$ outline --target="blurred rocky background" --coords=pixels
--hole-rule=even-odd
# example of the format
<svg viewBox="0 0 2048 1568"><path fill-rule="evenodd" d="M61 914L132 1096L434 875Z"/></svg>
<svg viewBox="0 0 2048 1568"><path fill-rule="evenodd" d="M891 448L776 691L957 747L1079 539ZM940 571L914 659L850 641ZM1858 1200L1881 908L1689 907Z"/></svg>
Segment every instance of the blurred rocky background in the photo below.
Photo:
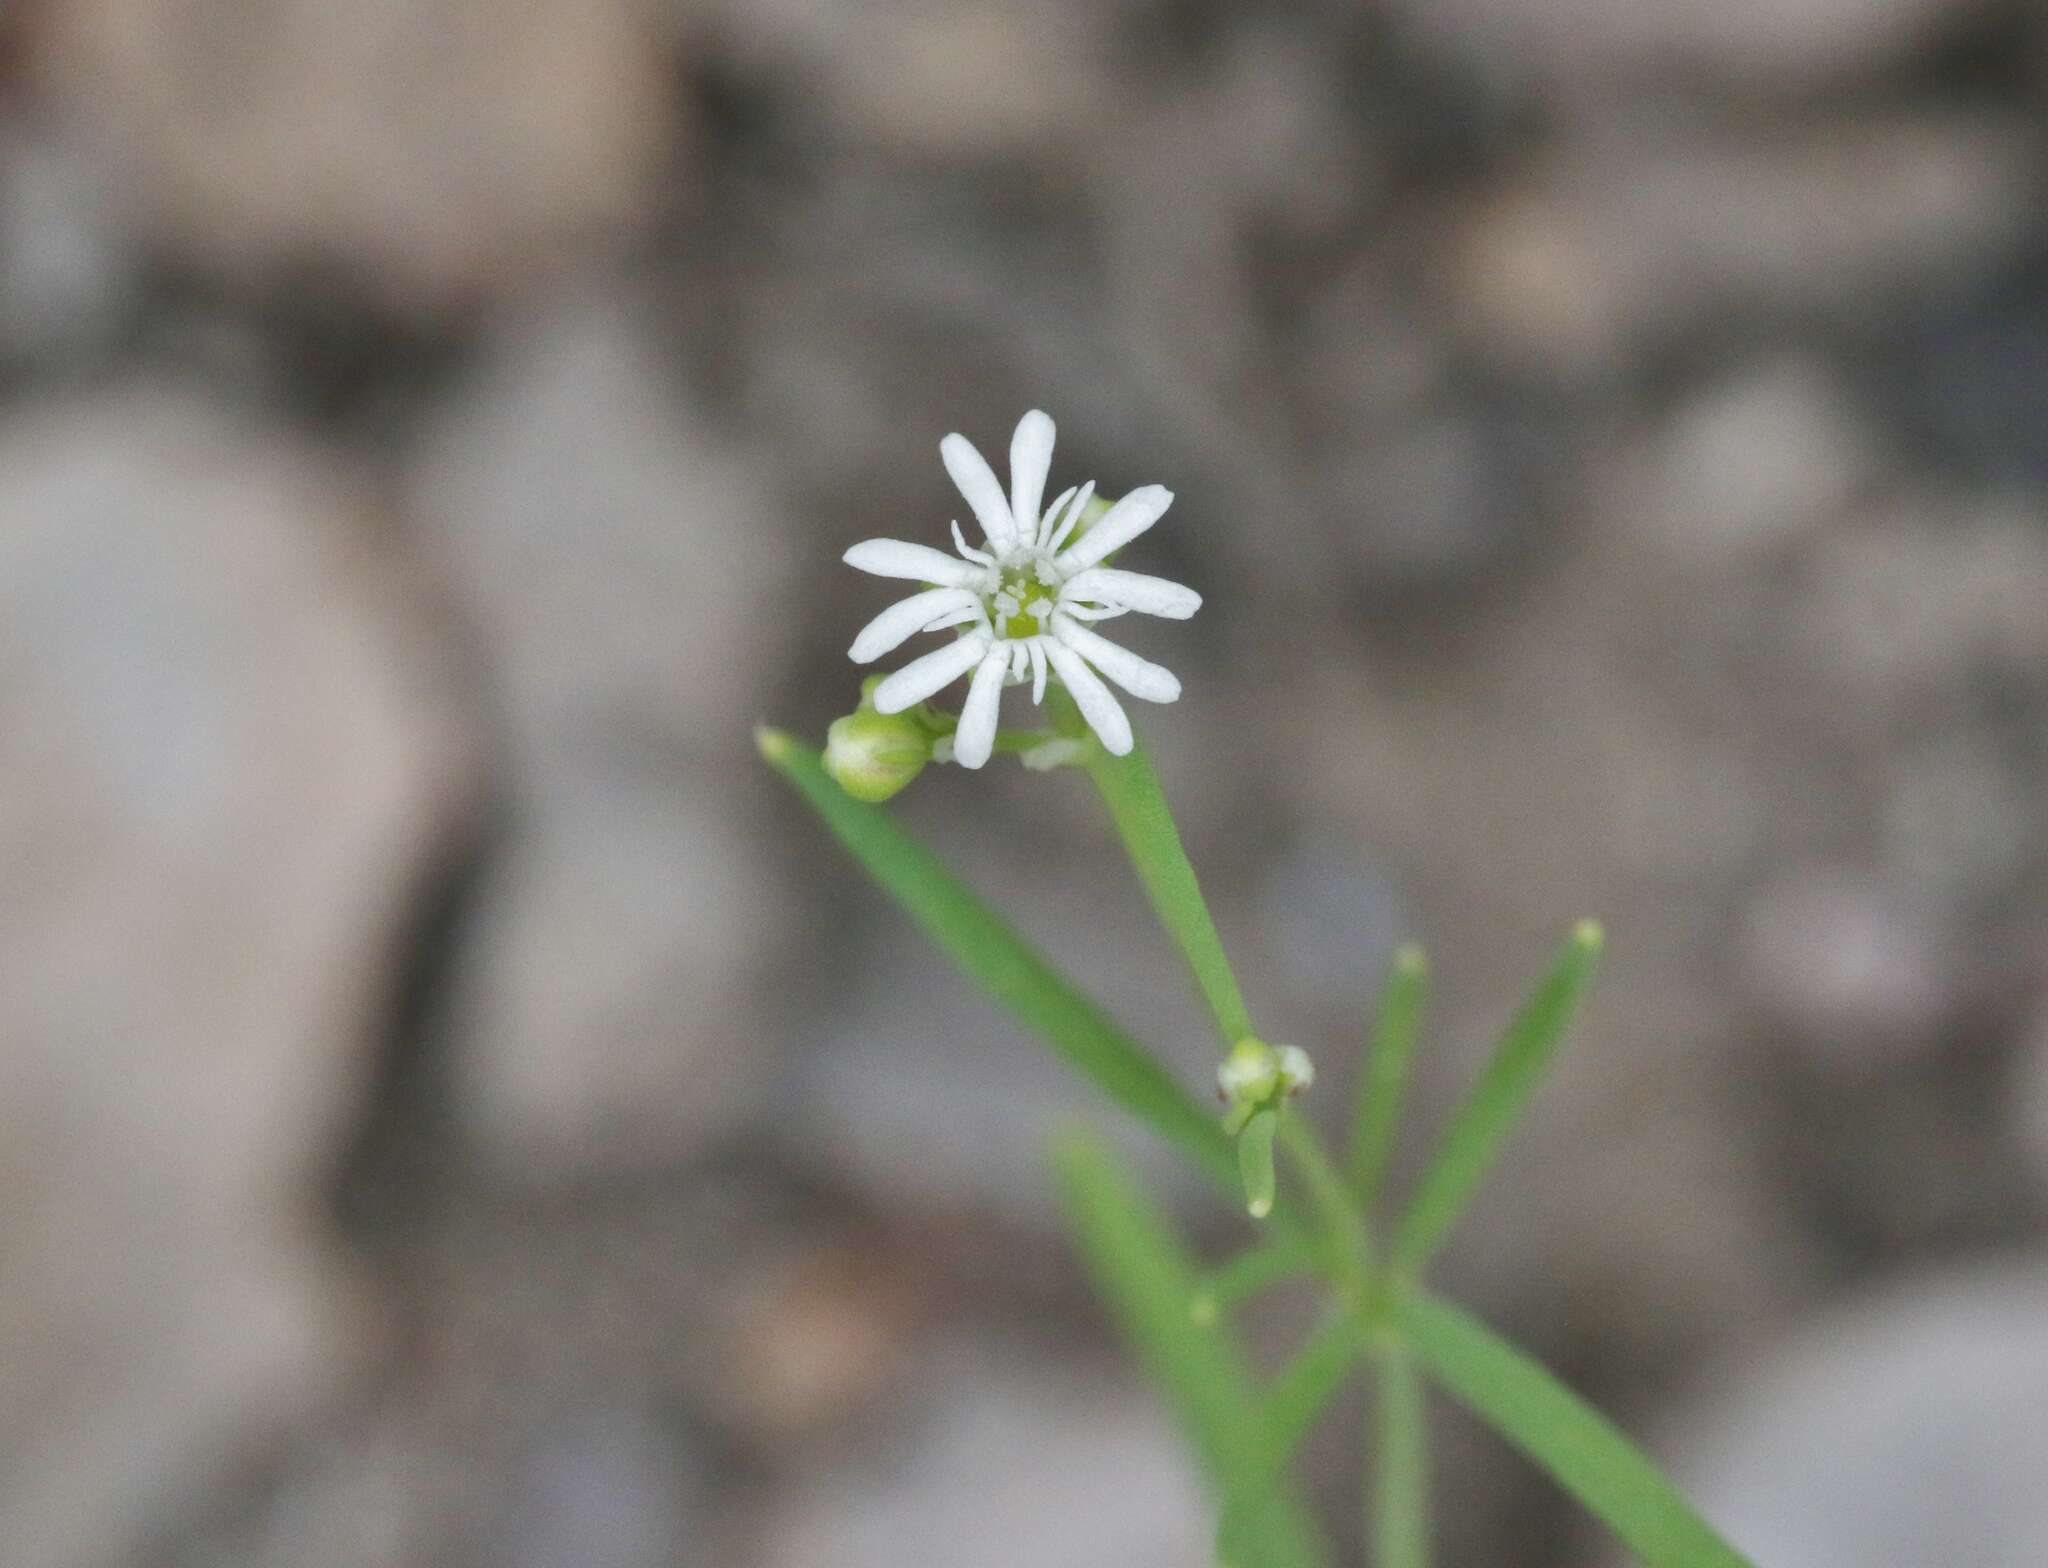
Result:
<svg viewBox="0 0 2048 1568"><path fill-rule="evenodd" d="M940 965L758 767L748 731L763 716L816 735L857 691L842 649L885 592L836 563L863 536L933 538L958 508L934 454L952 428L996 450L1027 405L1061 420L1056 479L1178 491L1141 564L1201 588L1203 616L1147 636L1190 697L1146 719L1261 1019L1317 1052L1334 1115L1384 960L1402 937L1428 943L1441 979L1420 1109L1442 1112L1571 918L1603 916L1614 947L1583 1032L1442 1273L1642 1434L1767 1568L2016 1568L2048 1557L2048 312L2048 17L2022 0L1432 0L1236 8L1203 0L576 0L20 0L0 13L0 1557L12 1568L1022 1568L1168 1568L1207 1561L1207 1505L1066 1254L1039 1160L1045 1131L1090 1102ZM1211 1046L1081 787L998 769L928 774L900 806L1198 1081ZM1438 1435L1443 1561L1532 1568L1616 1562L1597 1533L1513 1456L1448 1409ZM1356 1554L1355 1408L1308 1455L1317 1500ZM1168 1183L1208 1247L1243 1235L1222 1206Z"/></svg>

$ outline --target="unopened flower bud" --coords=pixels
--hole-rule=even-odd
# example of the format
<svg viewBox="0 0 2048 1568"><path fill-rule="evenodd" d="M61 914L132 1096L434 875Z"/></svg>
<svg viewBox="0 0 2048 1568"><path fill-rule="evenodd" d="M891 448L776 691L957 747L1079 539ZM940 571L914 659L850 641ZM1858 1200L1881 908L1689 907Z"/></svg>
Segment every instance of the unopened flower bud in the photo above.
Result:
<svg viewBox="0 0 2048 1568"><path fill-rule="evenodd" d="M1297 1093L1313 1084L1315 1077L1314 1064L1307 1052L1298 1046L1284 1045L1278 1048L1277 1069L1281 1088L1289 1095Z"/></svg>
<svg viewBox="0 0 2048 1568"><path fill-rule="evenodd" d="M828 730L823 765L827 773L852 797L870 803L884 802L910 784L932 758L932 737L924 724L911 713L884 715L864 706L861 710L833 721Z"/></svg>
<svg viewBox="0 0 2048 1568"><path fill-rule="evenodd" d="M1273 1049L1257 1038L1249 1036L1238 1041L1219 1066L1217 1072L1218 1087L1224 1099L1232 1105L1261 1104L1271 1099L1281 1086L1281 1066Z"/></svg>

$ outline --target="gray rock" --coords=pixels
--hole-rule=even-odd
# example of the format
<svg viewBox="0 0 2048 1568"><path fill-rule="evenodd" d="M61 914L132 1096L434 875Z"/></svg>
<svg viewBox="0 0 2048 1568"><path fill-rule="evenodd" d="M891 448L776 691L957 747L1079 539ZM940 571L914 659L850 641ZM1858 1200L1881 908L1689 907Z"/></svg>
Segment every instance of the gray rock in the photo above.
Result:
<svg viewBox="0 0 2048 1568"><path fill-rule="evenodd" d="M311 271L402 312L429 312L470 305L547 271L647 217L669 140L666 69L634 0L599 0L569 9L499 0L377 0L340 10L309 0L268 7L258 27L246 17L159 0L88 0L38 13L29 30L30 64L56 117L118 169L134 225L192 260L240 285L289 283Z"/></svg>
<svg viewBox="0 0 2048 1568"><path fill-rule="evenodd" d="M0 355L37 366L60 365L103 351L136 308L139 292L139 260L119 226L114 196L103 175L74 150L15 129L0 135Z"/></svg>
<svg viewBox="0 0 2048 1568"><path fill-rule="evenodd" d="M1752 1561L1781 1568L2024 1568L2048 1557L2048 1498L2039 1485L2048 1457L2048 1276L2039 1261L2016 1261L1906 1283L1814 1322L1793 1339L1722 1368L1712 1393L1674 1419L1664 1451L1689 1495Z"/></svg>
<svg viewBox="0 0 2048 1568"><path fill-rule="evenodd" d="M1446 313L1516 362L1552 363L1574 372L1612 366L1652 342L1723 324L1730 309L1791 308L1863 324L1872 295L1955 283L1988 272L2022 243L2040 181L2038 157L2020 121L1991 114L1915 111L1811 122L1791 131L1749 135L1629 112L1590 122L1443 225L1446 253L1435 274L1447 294Z"/></svg>
<svg viewBox="0 0 2048 1568"><path fill-rule="evenodd" d="M1783 359L1751 368L1703 391L1668 420L1650 460L1651 478L1637 510L1643 526L1660 534L1674 555L1690 564L1736 565L1782 549L1835 519L1870 481L1876 470L1876 442L1823 366L1809 360Z"/></svg>
<svg viewBox="0 0 2048 1568"><path fill-rule="evenodd" d="M411 510L466 607L503 698L511 830L456 959L447 1018L460 1114L482 1149L505 1169L534 1175L635 1166L685 1157L732 1118L773 1053L752 1004L759 963L783 919L770 859L748 839L743 785L757 782L749 728L758 715L757 684L796 622L781 594L784 521L744 453L705 427L672 386L647 343L646 323L617 301L585 298L505 328L474 381L424 439L409 488Z"/></svg>
<svg viewBox="0 0 2048 1568"><path fill-rule="evenodd" d="M2039 1011L2023 1035L2014 1059L2012 1086L2008 1099L2014 1140L2043 1193L2048 1193L2048 1007Z"/></svg>
<svg viewBox="0 0 2048 1568"><path fill-rule="evenodd" d="M1071 1568L1169 1568L1211 1560L1214 1516L1187 1460L1149 1397L1116 1379L1049 1365L1042 1352L1023 1357L1013 1348L954 1345L928 1361L930 1375L909 1409L850 1454L798 1477L772 1506L764 1535L763 1568L875 1568L907 1562L948 1564L953 1568L1005 1568L1021 1562Z"/></svg>
<svg viewBox="0 0 2048 1568"><path fill-rule="evenodd" d="M1938 1025L1954 1001L1956 939L1939 906L1916 889L1892 886L1881 878L1842 868L1809 867L1788 871L1758 890L1745 913L1740 951L1741 975L1751 997L1822 1063L1851 1071L1889 1066L1938 1045Z"/></svg>
<svg viewBox="0 0 2048 1568"><path fill-rule="evenodd" d="M10 1562L31 1568L105 1564L335 1391L364 1345L367 1299L322 1243L314 1204L373 1068L392 958L419 870L462 806L469 748L445 667L352 486L289 438L229 421L189 395L142 389L16 412L0 428L0 935L1 1247L10 1284L0 1309L0 1400L15 1414L0 1448L0 1502Z"/></svg>
<svg viewBox="0 0 2048 1568"><path fill-rule="evenodd" d="M1745 88L1803 89L1841 78L1864 77L1910 58L1914 52L1951 30L1975 8L1965 0L1730 0L1725 5L1689 0L1641 8L1619 0L1457 0L1442 4L1403 0L1398 10L1419 32L1504 78L1537 81L1567 92L1592 77L1651 77L1709 72Z"/></svg>

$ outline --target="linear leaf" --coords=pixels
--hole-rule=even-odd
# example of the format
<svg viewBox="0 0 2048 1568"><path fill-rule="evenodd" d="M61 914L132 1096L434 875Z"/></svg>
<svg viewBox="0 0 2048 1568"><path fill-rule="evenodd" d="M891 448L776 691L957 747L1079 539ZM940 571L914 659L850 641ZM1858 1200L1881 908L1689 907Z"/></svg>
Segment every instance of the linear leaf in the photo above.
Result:
<svg viewBox="0 0 2048 1568"><path fill-rule="evenodd" d="M1347 1311L1331 1313L1268 1387L1263 1411L1269 1464L1284 1464L1314 1425L1350 1373L1363 1347L1359 1321Z"/></svg>
<svg viewBox="0 0 2048 1568"><path fill-rule="evenodd" d="M1098 749L1088 767L1158 917L1188 962L1226 1047L1254 1033L1243 998L1142 740L1137 740L1128 754L1118 758Z"/></svg>
<svg viewBox="0 0 2048 1568"><path fill-rule="evenodd" d="M1271 1286L1311 1273L1317 1265L1317 1252L1311 1247L1297 1240L1275 1240L1242 1251L1209 1274L1199 1286L1190 1308L1198 1323L1212 1323L1241 1302Z"/></svg>
<svg viewBox="0 0 2048 1568"><path fill-rule="evenodd" d="M855 801L823 771L818 752L782 732L763 730L757 736L764 758L797 788L832 832L955 965L1121 1107L1191 1154L1200 1166L1229 1191L1238 1185L1237 1156L1214 1116L1094 1002L1058 972L1002 918L956 880L938 858L878 808Z"/></svg>
<svg viewBox="0 0 2048 1568"><path fill-rule="evenodd" d="M1647 1457L1615 1427L1535 1361L1464 1312L1424 1292L1405 1292L1395 1306L1396 1323L1426 1368L1445 1389L1510 1440L1607 1525L1650 1568L1749 1568L1753 1566L1709 1526Z"/></svg>
<svg viewBox="0 0 2048 1568"><path fill-rule="evenodd" d="M1067 1212L1091 1274L1158 1387L1222 1504L1223 1522L1218 1535L1235 1568L1316 1568L1326 1560L1311 1519L1286 1493L1270 1464L1261 1407L1251 1374L1226 1334L1196 1323L1188 1307L1198 1282L1193 1262L1152 1205L1113 1158L1091 1139L1069 1138L1055 1150L1054 1162Z"/></svg>
<svg viewBox="0 0 2048 1568"><path fill-rule="evenodd" d="M1392 1255L1397 1270L1414 1273L1438 1247L1467 1205L1557 1050L1596 965L1604 938L1597 923L1584 920L1573 932L1549 973L1511 1021L1495 1053L1459 1107L1400 1224Z"/></svg>
<svg viewBox="0 0 2048 1568"><path fill-rule="evenodd" d="M1426 958L1418 947L1405 946L1398 950L1381 995L1365 1071L1360 1072L1348 1175L1360 1211L1370 1219L1375 1209L1406 1099L1428 983Z"/></svg>

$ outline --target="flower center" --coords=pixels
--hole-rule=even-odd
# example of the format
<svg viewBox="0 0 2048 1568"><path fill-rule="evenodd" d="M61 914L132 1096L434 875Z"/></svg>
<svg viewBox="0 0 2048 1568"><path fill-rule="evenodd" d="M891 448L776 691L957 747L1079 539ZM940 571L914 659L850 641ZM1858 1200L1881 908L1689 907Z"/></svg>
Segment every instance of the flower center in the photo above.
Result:
<svg viewBox="0 0 2048 1568"><path fill-rule="evenodd" d="M1058 595L1058 574L1048 559L1035 552L1000 563L998 584L985 600L991 624L999 638L1027 639L1044 633Z"/></svg>

